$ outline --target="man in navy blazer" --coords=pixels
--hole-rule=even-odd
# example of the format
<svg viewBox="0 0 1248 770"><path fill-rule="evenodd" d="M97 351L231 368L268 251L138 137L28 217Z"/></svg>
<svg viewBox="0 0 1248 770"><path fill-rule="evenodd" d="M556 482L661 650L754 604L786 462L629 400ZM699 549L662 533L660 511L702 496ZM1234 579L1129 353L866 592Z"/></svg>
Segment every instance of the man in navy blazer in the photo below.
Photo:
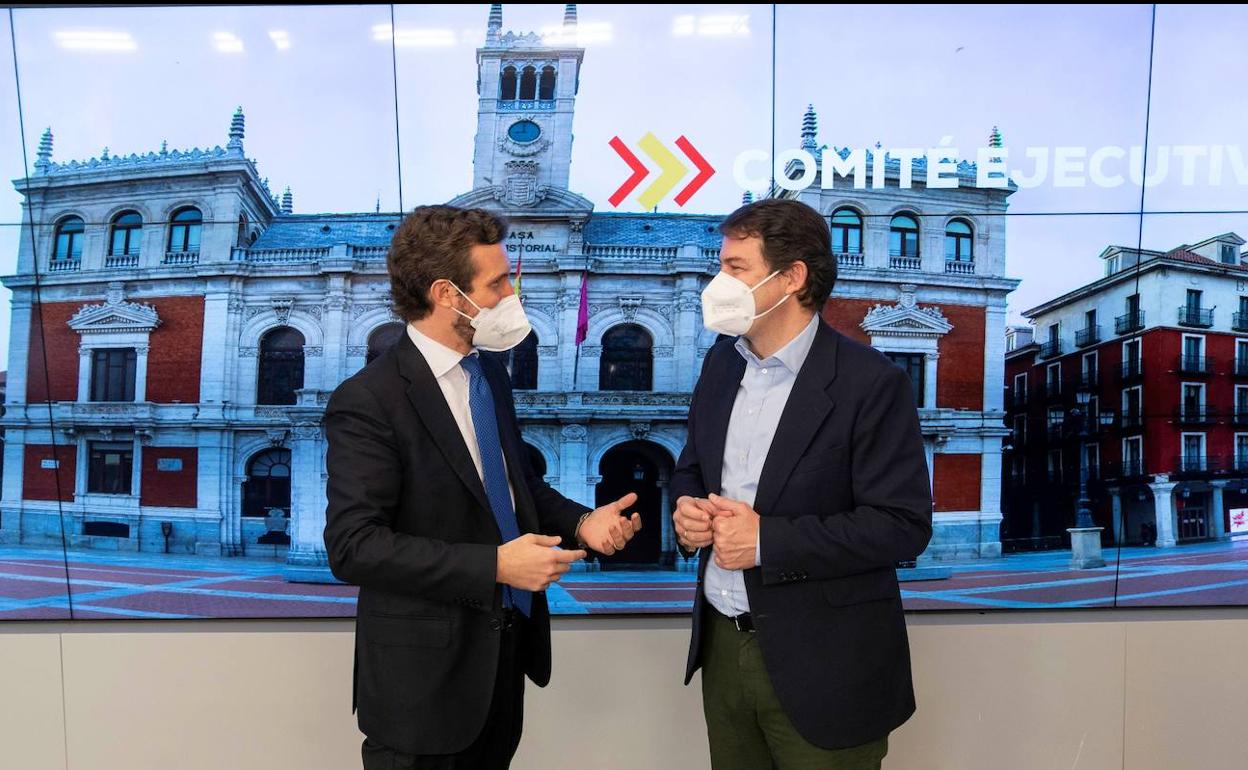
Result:
<svg viewBox="0 0 1248 770"><path fill-rule="evenodd" d="M722 223L721 271L703 293L703 323L723 336L708 352L691 402L687 438L670 485L677 500L674 523L682 552L700 559L686 682L701 668L704 708L713 768L879 768L891 733L915 711L907 634L894 564L919 557L931 537L932 495L910 377L879 351L835 332L818 314L830 296L837 275L827 220L798 201L768 199L742 207Z"/></svg>
<svg viewBox="0 0 1248 770"><path fill-rule="evenodd" d="M396 343L334 390L323 417L328 442L325 544L334 575L358 587L353 686L360 730L367 736L361 748L364 770L400 767L445 770L501 770L509 766L523 731L524 678L545 687L551 675L549 611L544 591L590 550L609 555L624 547L641 525L640 514L620 515L637 500L634 492L593 511L551 488L528 462L506 370L495 353L515 346L531 329L510 281L503 220L486 210L422 205L397 227L388 257L392 296L407 326Z"/></svg>

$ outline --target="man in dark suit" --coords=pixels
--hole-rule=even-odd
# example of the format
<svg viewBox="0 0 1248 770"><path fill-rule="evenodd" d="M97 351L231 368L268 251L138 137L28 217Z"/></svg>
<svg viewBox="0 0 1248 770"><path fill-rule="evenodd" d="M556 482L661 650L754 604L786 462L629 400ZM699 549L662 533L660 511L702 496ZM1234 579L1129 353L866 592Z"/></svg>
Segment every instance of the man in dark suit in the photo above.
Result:
<svg viewBox="0 0 1248 770"><path fill-rule="evenodd" d="M670 484L677 501L674 523L682 551L700 558L686 685L700 667L712 763L716 770L769 768L879 769L889 734L915 711L906 629L894 564L918 557L930 540L932 507L929 477L910 378L884 355L833 330L819 315L833 288L837 271L826 220L800 201L768 199L742 207L722 223L721 271L703 293L704 324L725 336L707 354L691 403L687 441Z"/></svg>
<svg viewBox="0 0 1248 770"><path fill-rule="evenodd" d="M485 210L431 206L416 208L396 229L388 256L393 302L408 326L396 344L334 390L323 419L328 441L327 523L324 534L330 565L336 577L360 587L357 610L353 709L358 709L364 768L508 768L522 730L524 677L543 687L550 678L549 613L544 591L590 549L608 555L623 547L641 525L639 514L620 515L637 500L633 493L593 511L555 491L530 467L516 417L507 371L495 355L478 355L478 348L499 353L521 342L531 329L510 283L503 221Z"/></svg>

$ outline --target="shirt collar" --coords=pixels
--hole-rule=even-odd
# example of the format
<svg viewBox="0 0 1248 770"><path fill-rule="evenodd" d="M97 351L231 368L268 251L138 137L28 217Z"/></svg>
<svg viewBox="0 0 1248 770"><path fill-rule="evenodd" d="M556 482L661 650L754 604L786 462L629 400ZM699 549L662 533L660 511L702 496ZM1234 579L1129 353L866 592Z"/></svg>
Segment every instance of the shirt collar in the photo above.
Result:
<svg viewBox="0 0 1248 770"><path fill-rule="evenodd" d="M751 350L748 341L744 335L736 340L735 347L747 362L757 366L765 364L774 365L778 363L795 374L799 372L812 347L820 319L820 315L816 313L805 328L779 350L763 361Z"/></svg>
<svg viewBox="0 0 1248 770"><path fill-rule="evenodd" d="M411 340L426 360L435 378L441 378L457 366L464 357L461 353L433 339L419 331L410 321L405 327ZM475 348L472 354L476 354Z"/></svg>

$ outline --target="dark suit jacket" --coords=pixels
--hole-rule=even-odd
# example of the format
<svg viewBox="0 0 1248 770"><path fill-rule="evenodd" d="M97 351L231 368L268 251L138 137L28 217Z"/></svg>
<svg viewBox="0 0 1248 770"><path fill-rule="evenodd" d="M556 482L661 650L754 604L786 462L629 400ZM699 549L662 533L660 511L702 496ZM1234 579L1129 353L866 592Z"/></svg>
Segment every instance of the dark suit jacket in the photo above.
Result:
<svg viewBox="0 0 1248 770"><path fill-rule="evenodd" d="M360 587L357 609L353 706L362 732L382 744L412 754L455 753L467 747L481 731L491 700L500 648L501 587L495 582L497 551L502 540L472 458L432 371L406 332L395 345L333 391L323 419L327 437L328 502L324 537L331 569L337 578ZM533 473L522 443L507 373L496 357L482 355L482 367L492 390L520 531L562 536L564 547L575 547L575 528L586 507L565 498ZM549 612L544 593L536 593L523 645L525 673L540 687L550 678Z"/></svg>
<svg viewBox="0 0 1248 770"><path fill-rule="evenodd" d="M931 537L932 503L927 467L911 383L906 373L875 349L844 337L820 320L812 348L796 379L761 472L754 508L760 515L761 566L744 571L746 589L765 665L781 704L798 731L813 744L828 748L849 747L881 738L909 718L915 709L907 635L894 564L918 557ZM670 483L673 498L718 494L729 418L746 364L730 340L721 340L708 353L691 403L687 442ZM701 664L700 636L703 611L709 610L701 589L711 549L701 549L686 685Z"/></svg>

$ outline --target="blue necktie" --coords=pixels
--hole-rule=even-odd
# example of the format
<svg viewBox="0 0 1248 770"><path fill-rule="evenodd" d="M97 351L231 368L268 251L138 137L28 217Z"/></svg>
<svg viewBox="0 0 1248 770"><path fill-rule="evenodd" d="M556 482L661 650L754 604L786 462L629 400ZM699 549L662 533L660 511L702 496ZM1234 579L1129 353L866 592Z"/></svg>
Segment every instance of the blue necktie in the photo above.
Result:
<svg viewBox="0 0 1248 770"><path fill-rule="evenodd" d="M519 527L511 499L501 446L493 396L483 372L479 357L474 354L463 357L460 363L469 376L469 405L482 463L485 491L504 544L520 537ZM514 606L527 617L531 607L531 592L504 585L504 606Z"/></svg>

